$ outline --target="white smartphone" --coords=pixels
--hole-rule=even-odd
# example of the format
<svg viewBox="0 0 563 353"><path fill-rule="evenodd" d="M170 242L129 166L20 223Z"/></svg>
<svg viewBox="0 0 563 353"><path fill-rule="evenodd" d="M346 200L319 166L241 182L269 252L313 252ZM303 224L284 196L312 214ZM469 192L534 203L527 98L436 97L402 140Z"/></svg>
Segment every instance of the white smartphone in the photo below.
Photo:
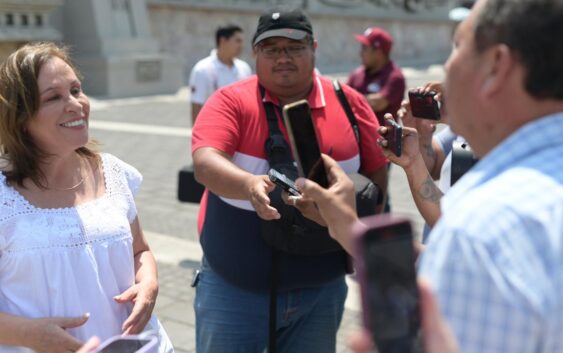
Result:
<svg viewBox="0 0 563 353"><path fill-rule="evenodd" d="M148 336L131 335L127 336L114 336L103 342L93 353L152 353L157 352L157 345L158 341L155 336Z"/></svg>

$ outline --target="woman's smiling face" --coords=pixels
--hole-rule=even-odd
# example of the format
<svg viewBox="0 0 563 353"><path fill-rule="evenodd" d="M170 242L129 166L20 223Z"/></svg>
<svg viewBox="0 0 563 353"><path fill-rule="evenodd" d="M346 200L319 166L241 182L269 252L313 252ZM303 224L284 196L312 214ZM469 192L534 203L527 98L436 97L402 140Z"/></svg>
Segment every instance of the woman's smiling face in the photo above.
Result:
<svg viewBox="0 0 563 353"><path fill-rule="evenodd" d="M53 57L41 67L37 81L39 94L39 108L35 116L28 121L27 130L33 141L40 149L47 153L57 155L69 153L85 145L88 141L88 121L90 110L89 100L82 90L80 81L75 72L65 61L57 57Z"/></svg>

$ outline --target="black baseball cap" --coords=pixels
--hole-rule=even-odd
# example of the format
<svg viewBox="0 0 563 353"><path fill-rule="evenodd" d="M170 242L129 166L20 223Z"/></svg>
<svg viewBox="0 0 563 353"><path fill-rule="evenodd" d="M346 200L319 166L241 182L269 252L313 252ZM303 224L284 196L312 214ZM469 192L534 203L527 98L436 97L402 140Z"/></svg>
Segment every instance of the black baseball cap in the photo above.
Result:
<svg viewBox="0 0 563 353"><path fill-rule="evenodd" d="M253 45L254 46L265 39L273 37L283 37L295 40L300 40L304 38L308 35L313 35L312 26L307 16L300 9L296 9L291 11L276 10L265 13L260 16L257 29L252 41Z"/></svg>

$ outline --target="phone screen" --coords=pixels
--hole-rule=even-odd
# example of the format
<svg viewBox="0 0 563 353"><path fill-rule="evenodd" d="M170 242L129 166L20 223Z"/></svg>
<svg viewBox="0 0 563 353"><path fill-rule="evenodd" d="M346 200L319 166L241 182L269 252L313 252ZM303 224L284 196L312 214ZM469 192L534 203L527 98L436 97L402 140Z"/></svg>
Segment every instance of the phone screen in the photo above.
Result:
<svg viewBox="0 0 563 353"><path fill-rule="evenodd" d="M134 353L150 342L150 340L146 339L119 339L112 342L108 345L99 351L99 353Z"/></svg>
<svg viewBox="0 0 563 353"><path fill-rule="evenodd" d="M315 129L312 120L311 112L307 100L300 101L286 105L283 110L284 118L294 153L297 160L300 176L307 178L316 182L324 188L328 188L328 181L326 172L319 147Z"/></svg>
<svg viewBox="0 0 563 353"><path fill-rule="evenodd" d="M368 302L368 323L374 339L380 353L406 353L419 351L417 339L420 325L419 304L414 263L414 251L410 223L402 222L379 228L369 230L364 237L363 245Z"/></svg>

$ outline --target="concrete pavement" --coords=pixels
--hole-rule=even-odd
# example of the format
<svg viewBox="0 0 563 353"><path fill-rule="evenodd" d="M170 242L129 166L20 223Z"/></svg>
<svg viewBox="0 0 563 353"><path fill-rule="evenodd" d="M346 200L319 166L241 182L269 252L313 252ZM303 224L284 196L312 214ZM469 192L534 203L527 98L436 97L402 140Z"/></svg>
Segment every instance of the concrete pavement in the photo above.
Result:
<svg viewBox="0 0 563 353"><path fill-rule="evenodd" d="M191 141L189 94L188 88L183 88L177 95L144 97L114 100L92 100L91 135L100 142L100 150L113 154L136 167L144 176L143 184L136 200L141 223L159 265L160 291L155 311L169 334L178 353L195 352L195 321L192 305L195 292L190 286L192 271L199 266L201 254L196 227L198 205L178 202L176 198L177 172L183 166L191 162ZM391 171L390 192L393 210L407 215L413 220L417 234L421 233L422 221L413 203L404 174L400 168L394 167ZM338 334L337 352L342 353L350 352L345 345L347 335L360 325L360 313L359 296L356 283L349 278L350 289L343 321ZM428 81L440 79L443 75L441 66L433 66L423 70L404 69L408 87L415 87Z"/></svg>

